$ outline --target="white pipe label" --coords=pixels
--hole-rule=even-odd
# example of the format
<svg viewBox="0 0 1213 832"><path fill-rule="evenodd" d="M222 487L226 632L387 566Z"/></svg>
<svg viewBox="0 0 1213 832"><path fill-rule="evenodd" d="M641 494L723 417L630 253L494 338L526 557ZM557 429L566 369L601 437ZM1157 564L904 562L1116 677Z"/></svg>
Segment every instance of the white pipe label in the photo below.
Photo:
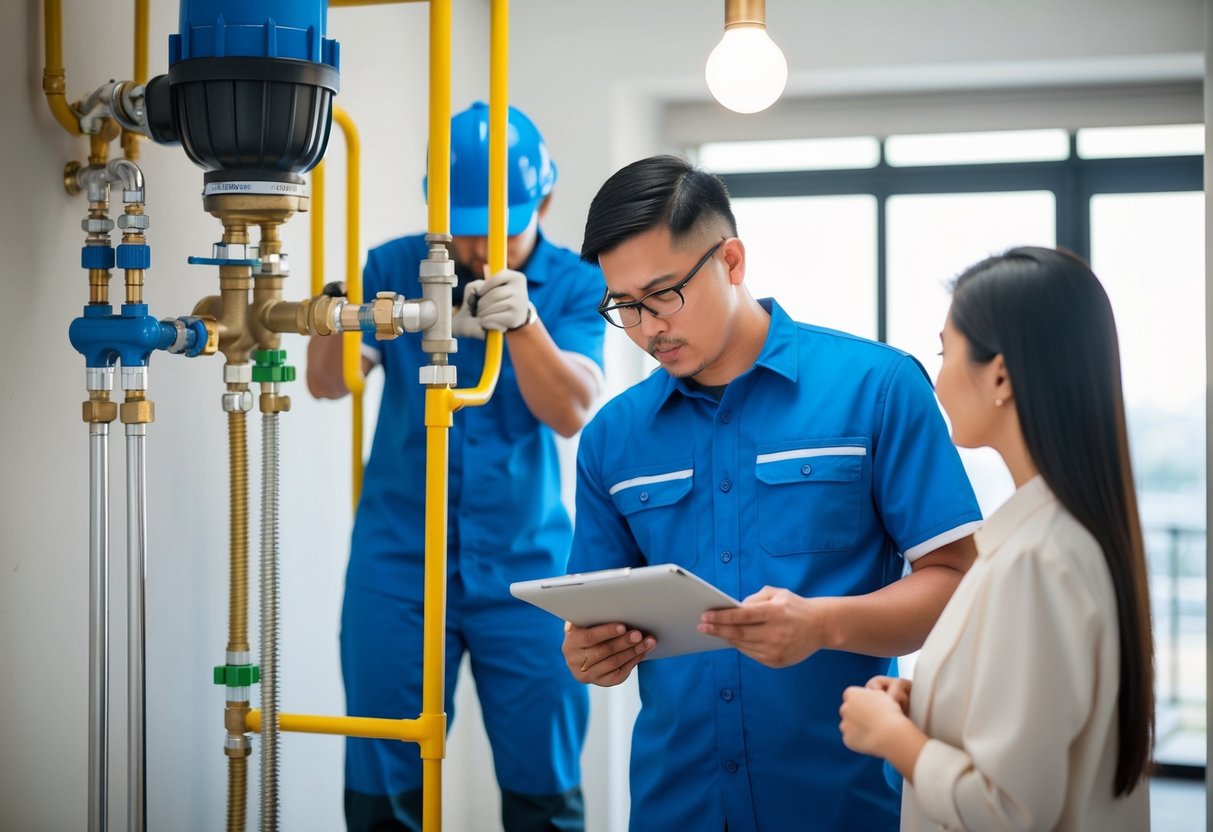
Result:
<svg viewBox="0 0 1213 832"><path fill-rule="evenodd" d="M279 195L308 197L306 185L299 183L264 181L226 181L220 182L207 183L204 188L203 196L209 196L234 193L264 195Z"/></svg>

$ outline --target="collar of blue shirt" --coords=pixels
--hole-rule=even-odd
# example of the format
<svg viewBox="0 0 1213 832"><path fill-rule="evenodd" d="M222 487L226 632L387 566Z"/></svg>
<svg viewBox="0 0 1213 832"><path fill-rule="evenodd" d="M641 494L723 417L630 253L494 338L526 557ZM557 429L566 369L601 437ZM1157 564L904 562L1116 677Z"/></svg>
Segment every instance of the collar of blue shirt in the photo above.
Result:
<svg viewBox="0 0 1213 832"><path fill-rule="evenodd" d="M798 325L773 298L765 298L757 301L772 318L763 347L753 366L769 369L795 383L798 377L799 356L796 339ZM685 380L667 374L666 385L660 401L663 406L676 391L685 396L707 396L703 392L692 389Z"/></svg>

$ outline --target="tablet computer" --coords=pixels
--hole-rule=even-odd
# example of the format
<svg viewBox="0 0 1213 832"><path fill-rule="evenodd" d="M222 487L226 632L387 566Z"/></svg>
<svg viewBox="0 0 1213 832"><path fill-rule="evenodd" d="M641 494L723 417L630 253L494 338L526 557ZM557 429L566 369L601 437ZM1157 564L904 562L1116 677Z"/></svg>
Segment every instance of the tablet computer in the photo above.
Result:
<svg viewBox="0 0 1213 832"><path fill-rule="evenodd" d="M580 627L589 627L605 623L620 622L655 638L657 643L645 660L731 647L725 640L698 632L697 628L702 612L740 606L740 602L675 563L641 567L627 567L512 583L510 589L513 595Z"/></svg>

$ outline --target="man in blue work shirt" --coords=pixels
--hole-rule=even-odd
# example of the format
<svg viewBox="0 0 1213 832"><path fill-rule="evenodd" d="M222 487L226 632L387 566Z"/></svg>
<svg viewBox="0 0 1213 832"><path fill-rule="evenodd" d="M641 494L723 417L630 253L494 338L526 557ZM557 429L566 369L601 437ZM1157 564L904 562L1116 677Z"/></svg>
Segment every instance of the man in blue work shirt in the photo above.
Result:
<svg viewBox="0 0 1213 832"><path fill-rule="evenodd" d="M641 663L654 640L617 622L584 629L567 624L563 655L575 679L605 686L621 683L637 665L642 706L634 728L631 763L632 830L896 830L901 799L886 782L879 763L847 751L838 736L837 713L843 688L895 670L894 657L918 649L974 555L970 535L982 518L921 365L901 351L846 334L796 323L772 300L756 301L745 287L746 256L722 181L668 155L635 162L610 177L591 204L581 257L602 267L608 289L598 310L664 368L608 403L585 430L579 447L576 524L570 572L674 562L745 602L739 609L706 613L698 628L738 648Z"/></svg>
<svg viewBox="0 0 1213 832"><path fill-rule="evenodd" d="M506 348L500 379L488 405L457 413L450 435L446 712L452 716L456 675L465 649L470 657L500 787L504 828L510 832L583 829L579 763L588 709L586 690L567 675L557 651L562 637L558 620L509 596L510 582L564 572L571 538L570 521L562 504L555 435L572 436L585 422L600 381L604 324L585 299L602 295L601 271L546 240L537 228L548 207L556 172L540 133L523 113L510 108L508 270L483 281L487 256L488 108L479 102L452 120L451 250L459 280L453 326L460 348L451 357L461 383L474 385L483 367L485 330L505 331ZM365 340L363 372L378 362L386 373L378 423L354 525L341 628L341 654L348 713L359 716L401 718L421 713L425 478L424 387L418 383L418 368L429 362L416 335L390 341ZM350 830L420 829L422 775L418 747L395 740L347 739L345 811ZM419 298L419 263L428 254L423 234L396 239L370 251L363 280L365 297L386 290ZM347 393L340 370L340 339L314 338L309 345L308 384L314 395L335 399Z"/></svg>

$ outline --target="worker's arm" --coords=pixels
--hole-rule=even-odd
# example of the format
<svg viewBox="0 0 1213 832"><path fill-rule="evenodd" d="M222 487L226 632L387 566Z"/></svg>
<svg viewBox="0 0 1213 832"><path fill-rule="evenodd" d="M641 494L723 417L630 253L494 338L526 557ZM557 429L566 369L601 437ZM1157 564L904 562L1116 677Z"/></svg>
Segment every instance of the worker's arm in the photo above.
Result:
<svg viewBox="0 0 1213 832"><path fill-rule="evenodd" d="M565 352L559 349L541 320L536 317L533 322L506 334L506 341L522 397L533 415L562 436L571 436L581 429L590 415L590 409L598 390L598 379L588 365L590 361L576 353Z"/></svg>
<svg viewBox="0 0 1213 832"><path fill-rule="evenodd" d="M528 408L536 418L563 436L572 436L585 424L598 389L596 367L591 360L576 353L561 350L533 309L528 297L525 274L511 270L505 270L484 281L474 281L465 287L465 310L471 310L471 320L468 314L459 314L462 324L453 327L457 334L476 337L484 331L501 331L505 333L506 343L521 394Z"/></svg>
<svg viewBox="0 0 1213 832"><path fill-rule="evenodd" d="M308 342L306 380L308 389L313 397L323 399L340 399L349 392L344 380L342 366L343 346L341 333L327 336L312 336ZM370 371L374 364L365 354L361 359L361 370L364 376Z"/></svg>
<svg viewBox="0 0 1213 832"><path fill-rule="evenodd" d="M783 667L798 663L822 648L879 656L900 656L919 649L976 554L971 537L962 538L917 558L912 565L912 573L870 594L846 597L802 597L786 589L766 587L745 599L740 608L704 612L698 630L724 639L751 658L773 667Z"/></svg>

